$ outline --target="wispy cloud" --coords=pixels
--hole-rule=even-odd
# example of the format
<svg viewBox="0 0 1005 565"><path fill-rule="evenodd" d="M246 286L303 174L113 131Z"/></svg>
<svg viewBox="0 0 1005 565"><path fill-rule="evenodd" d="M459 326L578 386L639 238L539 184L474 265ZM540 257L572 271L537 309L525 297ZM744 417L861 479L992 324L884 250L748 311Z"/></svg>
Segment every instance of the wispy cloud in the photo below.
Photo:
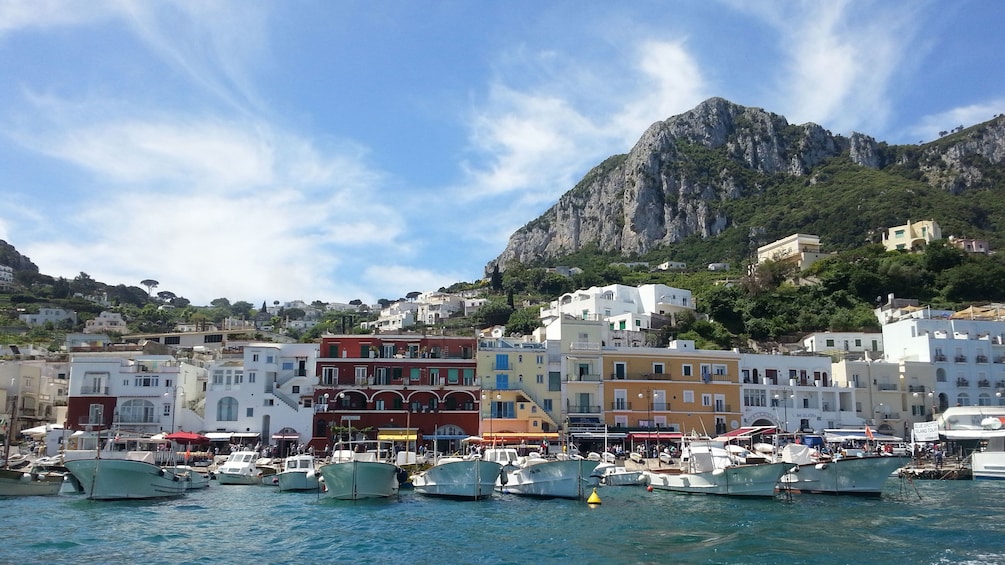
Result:
<svg viewBox="0 0 1005 565"><path fill-rule="evenodd" d="M116 11L115 4L100 1L88 2L68 2L64 0L3 0L0 4L0 38L10 33L28 29L41 29L86 24L96 22L111 17Z"/></svg>
<svg viewBox="0 0 1005 565"><path fill-rule="evenodd" d="M949 131L959 126L968 127L991 119L1005 111L1005 97L989 101L953 108L937 114L923 116L918 123L908 129L908 135L921 141L930 141L938 138L940 132Z"/></svg>
<svg viewBox="0 0 1005 565"><path fill-rule="evenodd" d="M893 4L869 3L867 10L862 3L842 2L783 4L733 4L758 16L773 26L777 32L778 49L783 54L782 72L774 74L776 109L794 123L815 122L841 133L853 131L875 132L885 127L890 114L890 90L909 50L919 48L914 42L918 25L915 10L903 3Z"/></svg>

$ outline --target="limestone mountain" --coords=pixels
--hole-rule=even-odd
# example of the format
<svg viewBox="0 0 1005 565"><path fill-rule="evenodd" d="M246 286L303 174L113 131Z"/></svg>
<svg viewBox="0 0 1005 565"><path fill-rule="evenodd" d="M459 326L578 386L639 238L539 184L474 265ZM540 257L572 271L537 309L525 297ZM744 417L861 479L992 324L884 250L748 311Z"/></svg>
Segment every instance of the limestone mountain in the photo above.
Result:
<svg viewBox="0 0 1005 565"><path fill-rule="evenodd" d="M711 260L743 260L759 244L796 232L815 233L833 251L877 240L879 230L914 219L936 217L945 233L990 239L993 245L1005 243L1005 202L1001 180L1005 179L1005 115L966 129L960 126L931 143L915 145L890 145L863 134L835 135L816 124L793 125L780 115L713 97L688 112L651 125L629 153L610 157L592 169L549 210L514 233L503 253L488 266L487 273L497 264L504 271L508 263L541 264L586 249L638 258L658 251L667 259L686 255L680 244L726 236L735 242L727 256Z"/></svg>

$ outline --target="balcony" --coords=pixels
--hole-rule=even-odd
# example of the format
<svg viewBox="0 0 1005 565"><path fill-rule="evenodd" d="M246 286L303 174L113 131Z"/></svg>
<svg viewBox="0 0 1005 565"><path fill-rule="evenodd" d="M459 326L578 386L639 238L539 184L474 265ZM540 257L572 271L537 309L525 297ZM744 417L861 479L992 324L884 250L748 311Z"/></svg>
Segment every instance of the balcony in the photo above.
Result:
<svg viewBox="0 0 1005 565"><path fill-rule="evenodd" d="M945 355L941 354L936 354L934 357L934 361L939 362L945 362L947 359Z"/></svg>
<svg viewBox="0 0 1005 565"><path fill-rule="evenodd" d="M978 387L981 388L990 388L991 384L989 380L985 379L978 381Z"/></svg>
<svg viewBox="0 0 1005 565"><path fill-rule="evenodd" d="M923 385L909 385L908 390L908 392L917 392L922 393L926 392L926 387Z"/></svg>
<svg viewBox="0 0 1005 565"><path fill-rule="evenodd" d="M566 376L566 382L601 382L603 379L602 375L598 374L592 374L589 373L585 374L570 374Z"/></svg>
<svg viewBox="0 0 1005 565"><path fill-rule="evenodd" d="M956 386L960 387L964 387L969 386L969 382L968 380L963 378L959 378L956 382Z"/></svg>
<svg viewBox="0 0 1005 565"><path fill-rule="evenodd" d="M109 387L95 386L82 386L80 393L82 395L109 395Z"/></svg>
<svg viewBox="0 0 1005 565"><path fill-rule="evenodd" d="M967 361L967 356L965 355L957 355L954 357L954 361L958 363L963 363Z"/></svg>
<svg viewBox="0 0 1005 565"><path fill-rule="evenodd" d="M587 351L600 352L602 344L598 342L571 342L570 345L570 350L577 351Z"/></svg>
<svg viewBox="0 0 1005 565"><path fill-rule="evenodd" d="M884 383L878 383L877 387L879 391L893 391L898 390L898 386L896 384Z"/></svg>
<svg viewBox="0 0 1005 565"><path fill-rule="evenodd" d="M570 405L567 409L568 413L585 414L598 414L602 412L602 407L598 405Z"/></svg>
<svg viewBox="0 0 1005 565"><path fill-rule="evenodd" d="M984 355L977 355L976 358L976 362L979 363L988 363L988 357Z"/></svg>
<svg viewBox="0 0 1005 565"><path fill-rule="evenodd" d="M159 421L152 418L134 417L127 417L116 416L113 420L113 425L150 425L159 424Z"/></svg>

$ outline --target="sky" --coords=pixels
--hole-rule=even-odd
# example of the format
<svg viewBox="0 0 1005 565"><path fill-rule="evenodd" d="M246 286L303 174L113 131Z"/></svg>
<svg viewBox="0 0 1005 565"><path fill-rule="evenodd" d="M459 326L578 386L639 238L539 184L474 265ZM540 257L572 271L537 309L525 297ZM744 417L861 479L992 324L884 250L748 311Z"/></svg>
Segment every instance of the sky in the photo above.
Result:
<svg viewBox="0 0 1005 565"><path fill-rule="evenodd" d="M602 159L629 151L648 127L716 96L783 115L793 124L814 122L836 134L863 133L893 144L936 140L940 131L983 122L1005 111L1005 1L777 1L489 1L207 0L0 0L0 237L32 260L43 274L71 279L82 273L107 284L137 286L145 279L200 306L215 300L341 302L392 299L483 278L485 265L500 254L514 231L542 214Z"/></svg>

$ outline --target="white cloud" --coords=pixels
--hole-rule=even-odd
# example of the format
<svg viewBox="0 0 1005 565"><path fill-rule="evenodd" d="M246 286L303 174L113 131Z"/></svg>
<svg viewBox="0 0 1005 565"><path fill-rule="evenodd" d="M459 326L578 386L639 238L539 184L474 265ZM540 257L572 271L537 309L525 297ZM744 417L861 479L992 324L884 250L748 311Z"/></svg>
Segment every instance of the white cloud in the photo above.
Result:
<svg viewBox="0 0 1005 565"><path fill-rule="evenodd" d="M109 17L113 12L114 6L100 1L80 2L61 0L3 0L0 4L0 37L6 34L27 29L72 26L96 22Z"/></svg>
<svg viewBox="0 0 1005 565"><path fill-rule="evenodd" d="M961 125L967 127L990 120L995 116L1005 111L1005 97L993 100L950 109L936 114L923 116L918 123L908 128L908 134L910 138L925 141L930 141L938 138L941 131L949 131Z"/></svg>
<svg viewBox="0 0 1005 565"><path fill-rule="evenodd" d="M793 123L816 122L841 134L854 130L874 132L884 128L891 112L890 90L903 67L907 51L920 48L912 43L917 32L916 10L901 3L893 5L836 2L775 5L757 4L738 4L773 26L778 33L777 42L783 58L782 72L775 74L776 92L773 97L778 107L773 110L783 114Z"/></svg>
<svg viewBox="0 0 1005 565"><path fill-rule="evenodd" d="M408 292L434 290L466 279L458 272L437 272L427 269L395 264L369 265L363 271L362 281L373 285L362 291L364 295L373 296L376 291L375 299L386 298L393 300L402 297Z"/></svg>

